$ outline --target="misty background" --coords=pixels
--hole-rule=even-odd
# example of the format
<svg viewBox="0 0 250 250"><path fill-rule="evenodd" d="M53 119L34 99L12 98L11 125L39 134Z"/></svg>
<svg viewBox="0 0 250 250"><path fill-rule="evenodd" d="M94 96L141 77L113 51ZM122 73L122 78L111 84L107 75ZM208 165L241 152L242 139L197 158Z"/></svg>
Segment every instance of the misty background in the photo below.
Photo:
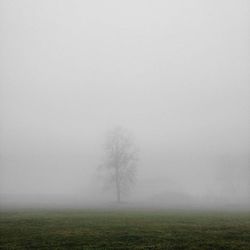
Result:
<svg viewBox="0 0 250 250"><path fill-rule="evenodd" d="M139 150L139 160L137 168L137 184L126 200L132 203L189 205L198 203L209 205L222 204L245 205L250 203L249 127L250 95L250 3L246 0L227 0L207 1L203 0L175 1L50 1L13 1L1 0L0 5L0 151L0 204L78 204L82 205L114 201L112 190L103 190L103 184L97 169L102 160L105 133L119 124L132 132Z"/></svg>

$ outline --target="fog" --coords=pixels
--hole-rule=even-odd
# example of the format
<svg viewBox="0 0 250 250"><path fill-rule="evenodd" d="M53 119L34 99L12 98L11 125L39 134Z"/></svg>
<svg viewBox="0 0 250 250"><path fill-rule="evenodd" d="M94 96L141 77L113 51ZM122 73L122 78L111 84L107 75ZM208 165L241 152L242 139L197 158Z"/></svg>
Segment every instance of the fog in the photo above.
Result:
<svg viewBox="0 0 250 250"><path fill-rule="evenodd" d="M82 206L112 204L115 200L113 190L106 188L98 168L103 159L103 146L107 131L119 125L131 131L139 151L139 160L137 164L137 181L130 193L122 200L132 206L214 207L218 206L235 207L250 207L249 123L250 105L250 3L246 0L225 0L129 1L50 1L13 1L1 0L0 5L0 99L0 198L1 206L9 205L34 206Z"/></svg>

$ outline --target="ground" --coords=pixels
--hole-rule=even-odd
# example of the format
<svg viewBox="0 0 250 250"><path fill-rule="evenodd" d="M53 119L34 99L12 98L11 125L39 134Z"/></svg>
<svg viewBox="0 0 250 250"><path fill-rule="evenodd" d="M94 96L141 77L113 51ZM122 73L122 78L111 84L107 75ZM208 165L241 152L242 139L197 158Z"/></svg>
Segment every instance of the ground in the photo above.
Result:
<svg viewBox="0 0 250 250"><path fill-rule="evenodd" d="M211 212L151 211L139 210L133 211L109 210L65 210L41 211L35 210L29 211L2 211L0 222L0 249L205 249L209 250L214 249L250 249L250 213L246 212L239 213Z"/></svg>

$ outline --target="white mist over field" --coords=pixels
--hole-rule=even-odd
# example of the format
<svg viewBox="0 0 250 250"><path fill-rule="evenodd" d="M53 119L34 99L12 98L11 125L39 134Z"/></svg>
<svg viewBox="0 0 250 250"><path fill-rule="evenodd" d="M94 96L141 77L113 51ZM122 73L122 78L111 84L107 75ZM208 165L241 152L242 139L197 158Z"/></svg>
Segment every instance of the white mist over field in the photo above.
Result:
<svg viewBox="0 0 250 250"><path fill-rule="evenodd" d="M249 162L250 138L249 130L250 98L250 2L246 0L227 0L207 1L203 0L151 1L76 1L35 1L29 0L13 1L1 0L0 5L0 146L0 205L36 205L41 206L60 205L83 206L108 203L115 201L113 190L106 188L98 167L103 159L103 147L107 131L117 126L122 126L130 131L139 150L136 185L123 200L131 204L186 207L195 206L250 206L250 166Z"/></svg>

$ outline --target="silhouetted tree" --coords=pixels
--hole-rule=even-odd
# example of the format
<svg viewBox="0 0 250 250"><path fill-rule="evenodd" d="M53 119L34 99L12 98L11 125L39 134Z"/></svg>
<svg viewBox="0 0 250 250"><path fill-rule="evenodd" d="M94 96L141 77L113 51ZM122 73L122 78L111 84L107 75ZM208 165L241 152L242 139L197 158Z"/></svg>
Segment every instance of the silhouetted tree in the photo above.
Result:
<svg viewBox="0 0 250 250"><path fill-rule="evenodd" d="M135 184L135 179L137 156L137 150L133 141L130 133L126 130L120 127L116 127L116 128L108 132L105 145L105 158L103 166L107 171L109 184L111 184L115 190L117 202L121 202L121 196L127 193L131 187Z"/></svg>

